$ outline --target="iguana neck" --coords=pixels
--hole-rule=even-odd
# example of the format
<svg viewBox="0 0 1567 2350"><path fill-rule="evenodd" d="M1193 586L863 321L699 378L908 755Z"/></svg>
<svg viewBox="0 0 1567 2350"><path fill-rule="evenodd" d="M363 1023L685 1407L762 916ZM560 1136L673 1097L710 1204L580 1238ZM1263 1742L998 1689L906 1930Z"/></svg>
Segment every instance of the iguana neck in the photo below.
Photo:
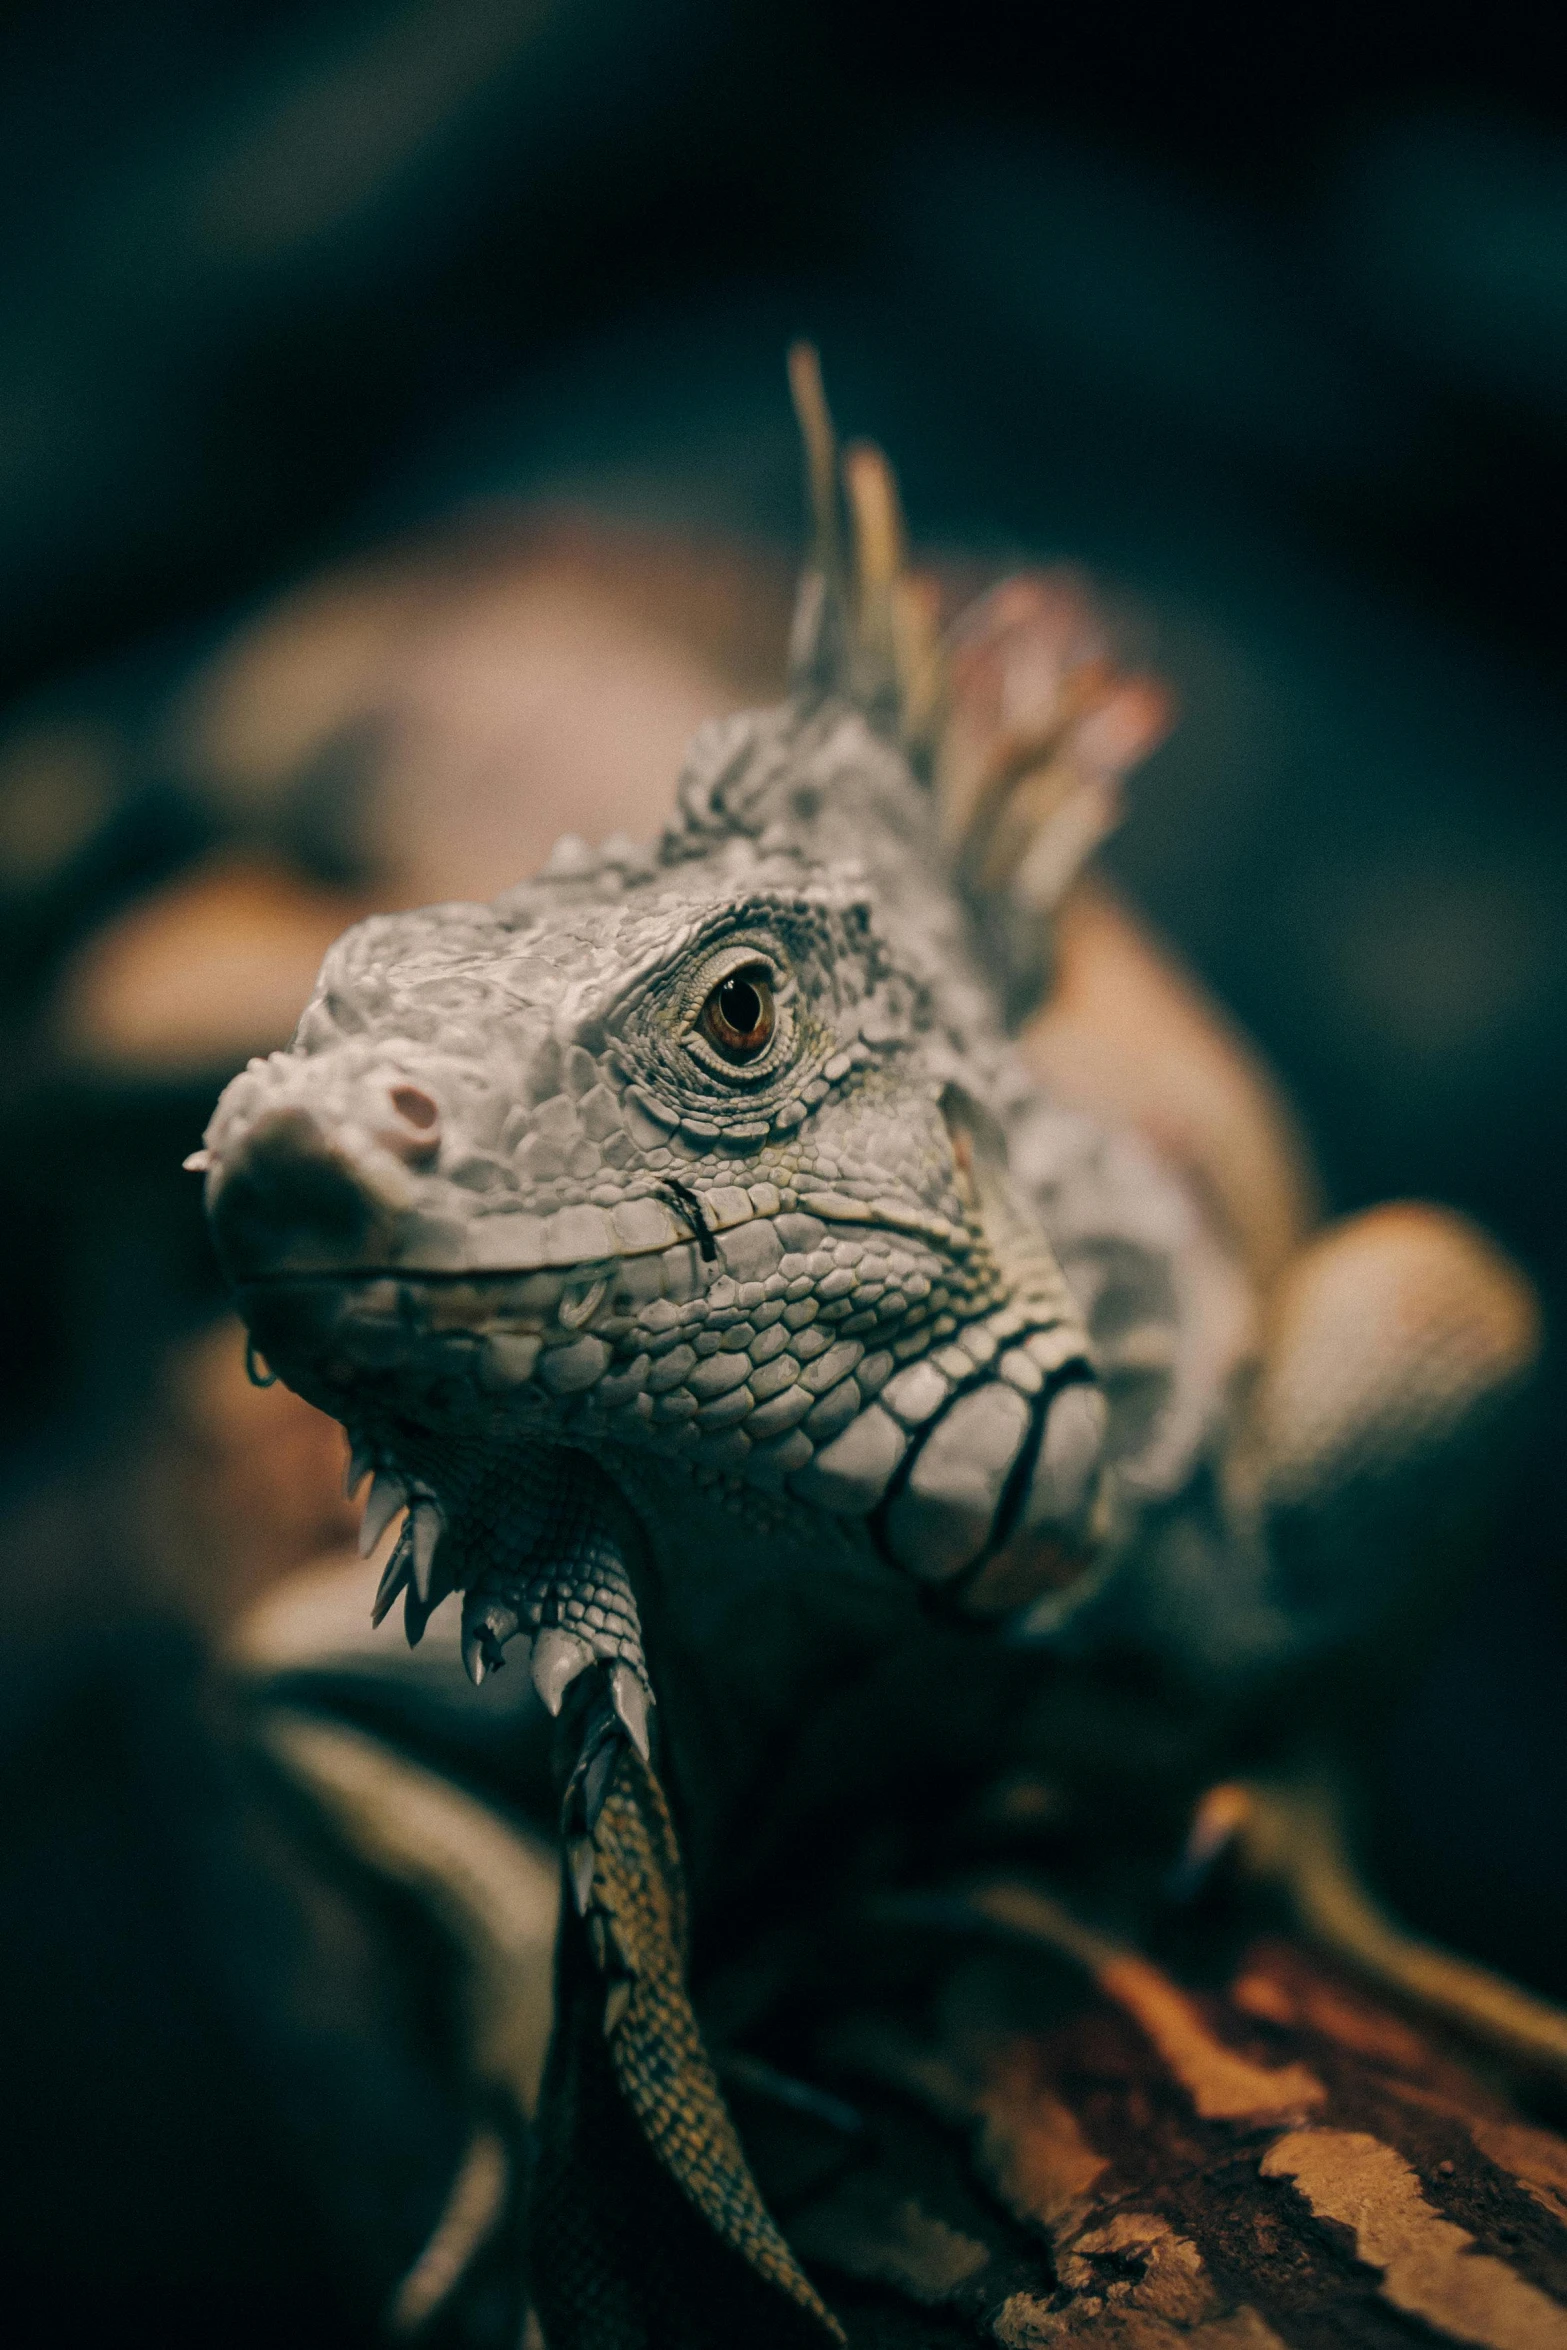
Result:
<svg viewBox="0 0 1567 2350"><path fill-rule="evenodd" d="M767 1904L770 1879L782 1881L808 1857L818 1894L894 1811L906 1814L930 1769L932 1803L962 1787L967 1755L1005 1760L1003 1723L1040 1664L1007 1650L995 1633L939 1620L911 1580L880 1560L858 1526L824 1517L803 1530L801 1517L768 1511L753 1490L696 1485L680 1466L640 1464L629 1496L650 1537L637 1592L657 1704L655 1758L677 1816L697 1934L739 1900Z"/></svg>

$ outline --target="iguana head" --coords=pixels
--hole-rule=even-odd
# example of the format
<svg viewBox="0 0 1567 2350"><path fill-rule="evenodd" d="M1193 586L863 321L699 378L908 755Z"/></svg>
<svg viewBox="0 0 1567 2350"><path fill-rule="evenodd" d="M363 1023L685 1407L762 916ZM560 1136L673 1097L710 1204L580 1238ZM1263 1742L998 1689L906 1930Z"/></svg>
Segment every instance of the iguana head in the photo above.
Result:
<svg viewBox="0 0 1567 2350"><path fill-rule="evenodd" d="M610 1668L621 1713L639 1729L649 1688L638 1623L639 1559L661 1578L716 1576L711 1528L775 1561L999 1613L1076 1579L1092 1549L1103 1418L1081 1324L1035 1216L1009 1189L1006 1128L1023 1092L934 797L888 732L911 694L866 654L876 630L897 652L899 567L876 554L875 466L862 454L856 626L829 556L807 576L789 701L699 732L680 785L680 814L655 851L563 841L543 876L495 899L370 919L336 944L289 1050L253 1063L224 1093L206 1138L208 1200L217 1243L257 1347L287 1381L347 1425L361 1466L377 1471L366 1531L410 1505L380 1606L404 1589L411 1636L449 1588L464 1589L467 1656L478 1678L518 1627L535 1631L535 1672L549 1700L595 1658Z"/></svg>

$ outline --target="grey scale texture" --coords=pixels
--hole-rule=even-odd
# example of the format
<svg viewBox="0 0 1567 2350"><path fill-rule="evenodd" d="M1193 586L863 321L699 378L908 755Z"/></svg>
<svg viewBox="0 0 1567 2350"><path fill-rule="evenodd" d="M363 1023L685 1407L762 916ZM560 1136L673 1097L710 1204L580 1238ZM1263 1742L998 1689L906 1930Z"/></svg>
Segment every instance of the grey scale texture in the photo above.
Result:
<svg viewBox="0 0 1567 2350"><path fill-rule="evenodd" d="M407 1510L374 1605L378 1620L401 1596L410 1641L448 1593L462 1591L464 1659L480 1682L521 1634L545 1704L578 1703L562 1819L566 1877L601 1988L589 2023L650 2146L730 2246L841 2339L750 2179L685 1991L686 1883L717 1888L774 1792L814 1701L842 1698L934 1612L974 1619L976 1688L1004 1641L1081 1655L1128 1643L1221 1701L1363 1639L1425 1583L1464 1476L1435 1474L1485 1433L1528 1348L1496 1333L1475 1301L1496 1270L1449 1234L1449 1306L1370 1330L1351 1273L1270 1357L1249 1283L1196 1198L1144 1142L1049 1101L1030 1080L1010 1038L1048 978L1048 914L1101 829L1103 771L1044 820L1010 884L980 886L944 833L940 803L893 738L906 714L888 661L866 661L828 564L805 576L787 702L701 729L657 848L562 840L544 873L495 899L372 918L333 947L289 1050L255 1062L225 1090L205 1138L207 1198L219 1251L267 1363L349 1429L356 1479L372 1470L367 1545ZM771 1033L742 1059L720 1048L709 1007L738 973L772 1003Z"/></svg>
<svg viewBox="0 0 1567 2350"><path fill-rule="evenodd" d="M480 1679L515 1633L571 1632L540 1685L559 1704L564 1657L656 1696L638 1591L671 1591L686 1644L721 1649L751 1591L794 1577L806 1607L826 1576L1005 1621L1009 1635L1070 1648L1138 1636L1208 1681L1243 1678L1342 1638L1378 1613L1375 1560L1348 1534L1313 1587L1281 1576L1265 1519L1225 1471L1257 1345L1249 1285L1192 1195L1143 1141L1050 1102L1029 1079L1007 1033L1029 992L996 968L996 930L951 870L929 788L855 698L806 664L783 706L705 725L691 744L674 821L654 848L561 840L544 873L485 904L455 903L363 921L332 948L290 1048L253 1063L225 1091L205 1138L212 1224L257 1346L292 1386L339 1417L384 1482L435 1512L434 1568L401 1542L377 1605L403 1594L410 1638L446 1592L463 1590L469 1669ZM764 978L776 1007L770 1041L742 1066L715 1049L701 1017L716 988L740 970Z"/></svg>

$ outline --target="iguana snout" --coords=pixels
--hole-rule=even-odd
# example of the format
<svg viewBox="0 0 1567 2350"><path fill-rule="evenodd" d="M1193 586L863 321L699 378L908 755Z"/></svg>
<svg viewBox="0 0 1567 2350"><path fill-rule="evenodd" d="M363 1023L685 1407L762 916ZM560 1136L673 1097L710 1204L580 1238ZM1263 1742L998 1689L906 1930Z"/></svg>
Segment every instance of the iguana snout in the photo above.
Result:
<svg viewBox="0 0 1567 2350"><path fill-rule="evenodd" d="M226 1267L237 1281L312 1268L335 1274L359 1265L380 1268L408 1242L410 1216L417 1217L418 1177L436 1163L442 1146L442 1110L432 1091L393 1066L346 1072L340 1086L322 1085L320 1071L306 1087L283 1055L248 1072L208 1158L217 1175L211 1194L214 1236Z"/></svg>

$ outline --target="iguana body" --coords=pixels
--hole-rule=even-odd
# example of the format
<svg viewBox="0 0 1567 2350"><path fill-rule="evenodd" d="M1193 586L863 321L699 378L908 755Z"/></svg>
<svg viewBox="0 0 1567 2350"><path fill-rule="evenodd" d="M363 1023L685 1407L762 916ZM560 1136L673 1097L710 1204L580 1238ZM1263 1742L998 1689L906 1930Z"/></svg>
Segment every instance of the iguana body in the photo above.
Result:
<svg viewBox="0 0 1567 2350"><path fill-rule="evenodd" d="M333 949L292 1046L234 1080L206 1138L213 1226L256 1344L278 1373L345 1422L374 1485L366 1532L409 1510L378 1604L402 1595L410 1638L455 1587L475 1679L523 1632L546 1704L574 1707L579 1742L564 1828L600 1974L632 1983L620 2086L659 2145L635 2086L679 2031L616 1936L614 1900L672 1849L649 1753L671 1795L699 1923L755 1859L796 1756L896 1658L935 1638L967 1681L1010 1703L1025 1647L1138 1646L1216 1693L1341 1646L1405 1596L1492 1412L1532 1349L1530 1309L1510 1275L1461 1229L1418 1225L1413 1269L1374 1326L1322 1325L1310 1281L1295 1297L1288 1356L1262 1351L1256 1300L1197 1205L1143 1145L1039 1098L1008 1039L1042 983L1047 909L1102 826L1109 782L1146 739L1146 707L1052 593L1014 590L967 639L969 673L999 646L1025 658L969 791L920 781L899 736L931 731L910 599L873 460L850 472L860 531L856 581L843 578L828 528L803 596L789 701L699 733L658 850L564 842L544 875L495 900L372 919ZM767 2274L768 2224L740 2187L735 2244ZM695 2185L725 2128L711 2081L697 2098ZM949 706L948 763L978 702ZM627 1862L626 1819L645 1822L646 1848Z"/></svg>

